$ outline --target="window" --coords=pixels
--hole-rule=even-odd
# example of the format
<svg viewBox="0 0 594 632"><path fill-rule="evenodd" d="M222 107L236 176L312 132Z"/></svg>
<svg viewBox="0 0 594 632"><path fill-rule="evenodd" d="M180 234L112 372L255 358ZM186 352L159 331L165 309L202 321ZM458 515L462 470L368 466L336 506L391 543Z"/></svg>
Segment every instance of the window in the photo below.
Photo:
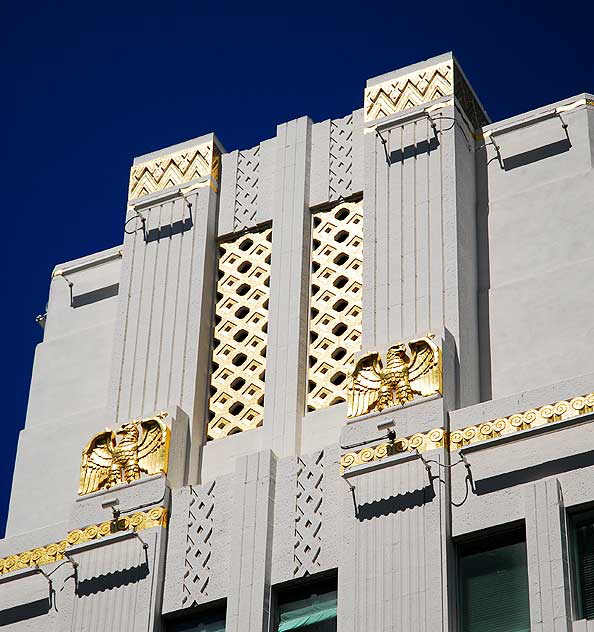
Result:
<svg viewBox="0 0 594 632"><path fill-rule="evenodd" d="M594 619L594 509L571 516L572 547L573 577L575 600L575 613L577 619Z"/></svg>
<svg viewBox="0 0 594 632"><path fill-rule="evenodd" d="M304 632L337 632L337 626L336 618L337 606L336 577L335 579L308 583L297 588L284 590L277 595L276 621L277 625L275 629L279 632L297 631Z"/></svg>
<svg viewBox="0 0 594 632"><path fill-rule="evenodd" d="M460 545L458 560L460 632L530 632L530 625L527 565L525 538L524 530L517 530Z"/></svg>
<svg viewBox="0 0 594 632"><path fill-rule="evenodd" d="M211 609L195 613L191 615L180 618L173 619L167 622L166 629L167 632L225 632L225 624L226 612L224 606L223 608Z"/></svg>

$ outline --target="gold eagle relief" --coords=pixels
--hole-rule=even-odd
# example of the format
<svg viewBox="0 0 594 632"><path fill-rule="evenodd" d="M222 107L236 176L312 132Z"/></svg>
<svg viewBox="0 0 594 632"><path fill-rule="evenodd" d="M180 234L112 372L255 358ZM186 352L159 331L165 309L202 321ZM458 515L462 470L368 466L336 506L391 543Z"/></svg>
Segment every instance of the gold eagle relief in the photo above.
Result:
<svg viewBox="0 0 594 632"><path fill-rule="evenodd" d="M440 349L433 341L434 334L427 334L427 336L404 343L400 342L387 349L385 368L379 352L370 352L360 357L357 361L348 381L348 417L355 417L398 405L403 405L419 396L424 397L441 393L441 360Z"/></svg>
<svg viewBox="0 0 594 632"><path fill-rule="evenodd" d="M141 473L150 475L167 472L169 441L169 429L163 420L166 416L165 412L144 420L135 420L125 424L115 432L109 428L93 437L83 450L80 475L79 496L102 490L124 483L129 483L140 478Z"/></svg>

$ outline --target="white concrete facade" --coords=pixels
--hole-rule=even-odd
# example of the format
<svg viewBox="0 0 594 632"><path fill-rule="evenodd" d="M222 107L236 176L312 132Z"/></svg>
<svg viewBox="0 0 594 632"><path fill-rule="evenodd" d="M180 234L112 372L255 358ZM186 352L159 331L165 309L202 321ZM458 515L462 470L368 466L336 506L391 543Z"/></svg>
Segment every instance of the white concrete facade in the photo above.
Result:
<svg viewBox="0 0 594 632"><path fill-rule="evenodd" d="M567 510L594 502L594 461L588 448L594 429L594 412L465 447L473 483L469 491L467 471L447 444L426 454L432 475L414 452L360 466L344 477L339 468L342 446L376 440L392 425L400 438L442 427L446 433L594 392L594 291L594 258L588 239L594 228L594 96L581 94L504 121L490 122L450 53L368 81L369 88L448 63L456 75L451 94L440 94L372 119L365 108L318 124L305 117L279 125L276 136L246 150L226 152L213 133L136 159L135 165L209 142L221 152L220 170L141 195L129 203L122 246L59 265L51 281L44 339L36 350L26 422L19 441L6 538L0 542L0 559L63 540L68 532L111 520L111 510L101 504L117 497L123 515L163 507L169 512L169 523L67 547L77 567L63 561L39 567L51 574L51 584L34 567L0 574L0 623L8 630L161 631L174 617L225 605L227 632L274 632L275 591L311 577L337 575L339 631L457 631L456 543L486 530L522 523L526 530L532 631L587 631L594 624L575 620L568 557ZM443 353L443 395L349 421L344 402L306 413L312 213L361 199L363 208L362 351L435 332ZM264 410L261 427L207 442L219 240L266 225L272 225ZM77 498L81 451L91 436L108 426L147 416L166 409L172 433L169 474ZM307 497L318 499L307 522L299 517L311 511Z"/></svg>

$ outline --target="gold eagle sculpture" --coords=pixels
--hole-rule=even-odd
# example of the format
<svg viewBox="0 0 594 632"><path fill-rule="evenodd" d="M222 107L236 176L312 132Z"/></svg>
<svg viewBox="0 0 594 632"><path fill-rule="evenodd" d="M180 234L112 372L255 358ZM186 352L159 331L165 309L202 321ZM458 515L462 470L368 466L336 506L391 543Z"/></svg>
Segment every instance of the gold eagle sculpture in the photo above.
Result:
<svg viewBox="0 0 594 632"><path fill-rule="evenodd" d="M385 368L378 352L372 352L365 354L358 359L348 381L348 417L354 417L373 412L378 412L386 408L407 403L413 400L415 395L428 396L441 392L441 362L440 349L433 341L434 334L427 334L427 336L404 343L400 342L387 349Z"/></svg>
<svg viewBox="0 0 594 632"><path fill-rule="evenodd" d="M140 478L141 473L152 475L167 471L167 466L169 443L169 429L163 420L167 413L160 413L151 418L133 421L125 424L116 432L108 428L103 432L96 434L83 449L80 475L79 496L93 492L110 488L123 483L129 483Z"/></svg>

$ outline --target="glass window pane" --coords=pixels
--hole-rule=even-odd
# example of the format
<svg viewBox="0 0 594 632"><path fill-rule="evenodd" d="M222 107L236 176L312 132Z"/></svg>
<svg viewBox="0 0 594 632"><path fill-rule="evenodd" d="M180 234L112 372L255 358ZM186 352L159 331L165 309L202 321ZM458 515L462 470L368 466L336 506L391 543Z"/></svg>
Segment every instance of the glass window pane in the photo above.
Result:
<svg viewBox="0 0 594 632"><path fill-rule="evenodd" d="M226 614L224 609L218 609L214 611L199 612L181 619L175 619L167 622L167 632L225 632L225 620Z"/></svg>
<svg viewBox="0 0 594 632"><path fill-rule="evenodd" d="M527 563L525 541L514 541L510 543L501 543L490 548L473 546L472 549L462 550L459 561L460 581L460 596L461 632L530 632Z"/></svg>
<svg viewBox="0 0 594 632"><path fill-rule="evenodd" d="M336 632L337 594L334 581L331 586L328 582L320 583L286 593L278 598L278 632L285 632L296 630L303 632Z"/></svg>
<svg viewBox="0 0 594 632"><path fill-rule="evenodd" d="M576 517L574 521L574 580L576 584L576 614L578 619L594 619L594 514L590 512Z"/></svg>

